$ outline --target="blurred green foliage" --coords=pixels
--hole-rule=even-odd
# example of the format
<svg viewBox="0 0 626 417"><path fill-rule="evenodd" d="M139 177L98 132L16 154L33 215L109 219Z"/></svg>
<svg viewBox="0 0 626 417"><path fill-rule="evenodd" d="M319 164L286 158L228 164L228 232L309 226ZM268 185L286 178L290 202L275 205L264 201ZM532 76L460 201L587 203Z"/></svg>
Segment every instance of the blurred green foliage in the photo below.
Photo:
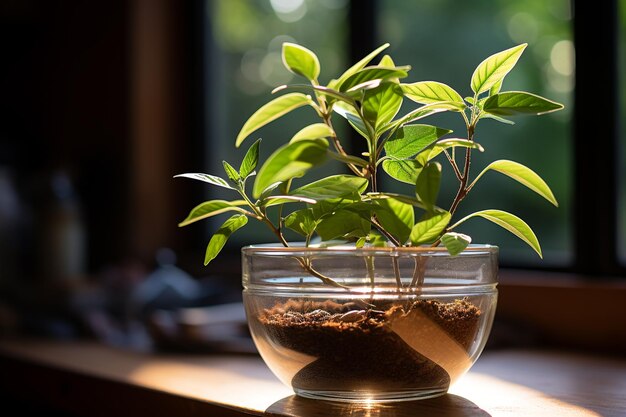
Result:
<svg viewBox="0 0 626 417"><path fill-rule="evenodd" d="M496 175L488 175L460 207L459 214L489 207L497 207L523 216L537 233L544 249L544 264L564 264L571 261L571 192L572 166L570 121L572 113L573 61L572 31L569 0L528 0L516 2L505 0L478 0L467 2L448 0L427 0L413 1L379 0L379 43L391 42L390 52L399 65L412 65L411 81L436 79L449 85L465 95L471 95L468 76L483 57L523 42L529 42L529 47L513 73L505 80L505 89L532 91L565 104L565 111L536 118L516 118L517 127L512 127L486 120L479 128L475 139L489 150L490 159L512 159L531 167L549 183L560 204L559 210L547 205L527 190L512 186L507 194L491 190L506 190L509 179ZM284 41L296 42L316 51L324 69L320 79L328 82L327 74L338 73L352 63L347 61L347 0L215 0L207 2L216 50L208 62L216 76L208 81L207 94L217 113L209 128L207 165L218 171L222 160L239 161L244 154L234 148L234 139L243 122L263 103L267 102L274 87L289 82L293 77L280 63L280 47ZM476 221L466 227L476 242L498 242L502 248L502 260L520 264L538 262L522 242L486 222ZM302 109L289 116L294 126L269 124L258 133L262 138L261 159L267 158L268 151L287 141L304 123L316 120L310 109ZM427 122L455 130L460 137L464 135L463 127L456 118L443 115L432 118ZM274 240L270 234L260 227L251 232L252 239L233 239L235 245ZM443 177L450 188L442 188L442 198L453 199L456 181ZM477 154L471 169L476 175L487 163ZM340 164L328 163L324 169L324 175L341 171ZM453 175L448 169L444 175Z"/></svg>

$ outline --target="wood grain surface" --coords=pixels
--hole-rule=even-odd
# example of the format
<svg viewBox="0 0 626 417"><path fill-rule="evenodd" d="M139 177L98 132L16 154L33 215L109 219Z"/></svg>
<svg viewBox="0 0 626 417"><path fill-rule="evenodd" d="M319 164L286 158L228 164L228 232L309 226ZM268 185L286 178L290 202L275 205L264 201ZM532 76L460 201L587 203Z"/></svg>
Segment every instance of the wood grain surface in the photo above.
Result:
<svg viewBox="0 0 626 417"><path fill-rule="evenodd" d="M255 356L201 355L164 355L134 352L87 342L64 343L48 341L0 340L0 385L4 391L79 415L136 416L144 415L211 416L261 415L310 417L333 416L398 416L607 416L611 417L626 416L626 360L552 351L486 351L470 371L452 387L449 394L435 399L389 404L347 404L306 399L295 396L271 374L260 358Z"/></svg>

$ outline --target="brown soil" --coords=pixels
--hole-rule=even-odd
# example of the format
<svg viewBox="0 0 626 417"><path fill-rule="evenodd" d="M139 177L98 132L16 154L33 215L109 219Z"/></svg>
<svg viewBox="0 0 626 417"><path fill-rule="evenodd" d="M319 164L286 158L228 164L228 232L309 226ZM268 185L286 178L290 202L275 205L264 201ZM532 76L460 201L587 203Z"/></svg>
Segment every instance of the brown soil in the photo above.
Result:
<svg viewBox="0 0 626 417"><path fill-rule="evenodd" d="M363 309L353 303L341 304L329 301L321 302L290 300L263 311L258 318L259 324L266 329L273 344L307 355L314 358L296 373L291 382L294 388L308 390L373 390L447 389L452 379L469 366L468 350L474 341L478 328L481 310L464 298L447 304L432 300L421 300L409 305L401 305L390 302L371 308Z"/></svg>

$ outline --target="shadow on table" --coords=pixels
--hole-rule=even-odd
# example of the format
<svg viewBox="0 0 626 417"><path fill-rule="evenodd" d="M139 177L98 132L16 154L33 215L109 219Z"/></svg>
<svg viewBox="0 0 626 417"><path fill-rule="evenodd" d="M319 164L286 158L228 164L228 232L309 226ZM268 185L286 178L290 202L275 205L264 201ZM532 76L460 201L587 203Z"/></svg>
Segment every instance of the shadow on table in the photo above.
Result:
<svg viewBox="0 0 626 417"><path fill-rule="evenodd" d="M296 395L284 398L271 405L265 412L270 415L309 417L334 416L367 417L467 417L487 417L491 415L480 408L474 403L462 397L450 394L439 397L424 400L379 404L355 404L307 399Z"/></svg>

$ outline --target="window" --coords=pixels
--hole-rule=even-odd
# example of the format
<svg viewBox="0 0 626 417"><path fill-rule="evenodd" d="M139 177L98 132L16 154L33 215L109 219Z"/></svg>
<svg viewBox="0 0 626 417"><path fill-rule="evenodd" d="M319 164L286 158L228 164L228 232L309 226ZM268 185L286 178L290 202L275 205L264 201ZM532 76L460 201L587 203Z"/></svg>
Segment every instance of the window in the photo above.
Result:
<svg viewBox="0 0 626 417"><path fill-rule="evenodd" d="M502 263L530 265L534 264L566 266L572 261L571 204L571 137L569 128L573 112L572 97L574 66L570 5L568 0L511 2L507 1L459 2L448 0L420 2L419 9L414 3L385 0L379 3L379 37L391 43L391 54L402 64L412 64L412 81L435 79L448 84L465 96L470 94L469 79L475 67L487 56L517 44L527 42L529 46L517 66L505 79L504 89L530 91L566 104L564 110L547 116L514 118L516 126L512 127L488 120L481 121L475 137L487 150L485 158L477 152L473 154L472 166L474 174L495 159L513 159L525 164L539 173L551 187L560 205L558 209L522 187L506 185L511 179L495 174L485 176L459 208L459 215L491 207L516 213L530 224L537 234L544 252L543 262L517 238L496 226L480 220L468 222L463 228L478 242L498 242L501 247L500 256ZM453 129L458 137L466 137L463 125L456 114L444 114L430 117L422 122ZM452 201L457 188L442 190L444 201ZM492 189L511 190L506 193L493 193ZM451 174L449 167L444 165L444 174ZM451 179L447 184L456 185Z"/></svg>
<svg viewBox="0 0 626 417"><path fill-rule="evenodd" d="M317 51L323 66L330 73L350 65L343 58L359 50L353 60L387 40L391 43L390 51L399 64L412 64L411 80L434 78L467 93L469 76L480 60L492 53L518 43L528 42L529 46L518 66L505 80L505 88L529 90L564 103L566 110L537 118L518 118L516 128L485 120L479 127L477 138L489 151L487 158L476 157L473 165L477 171L492 159L509 158L527 164L545 178L557 197L560 207L556 209L524 188L512 186L506 195L491 192L494 187L501 189L511 179L491 173L461 206L461 211L470 211L487 205L517 213L535 229L542 244L545 260L541 261L513 236L491 224L478 220L467 223L467 231L478 241L495 241L502 246L502 265L572 271L597 275L617 275L625 271L618 261L618 253L626 261L626 192L624 163L612 163L611 155L626 160L626 135L624 126L618 143L618 118L626 121L626 81L621 84L621 112L613 115L603 107L579 104L604 101L617 104L617 89L600 87L585 80L600 79L612 84L626 70L618 72L615 58L618 20L621 28L621 64L624 69L626 0L588 3L578 0L509 2L504 0L461 3L450 0L403 2L388 0L335 1L327 0L218 0L205 2L208 49L204 71L210 73L205 94L212 117L207 120L207 172L219 171L223 159L237 161L243 156L243 150L234 150L232 143L239 127L256 108L267 100L272 87L290 81L290 74L280 65L280 44L287 40L299 42ZM263 138L262 157L271 149L289 138L311 114L304 109L293 119L293 131L286 132L270 124L255 135ZM234 236L229 246L234 249L249 242L274 241L270 233L260 226ZM454 129L462 137L463 127L449 115L437 115L426 122ZM590 33L594 33L594 42L575 42ZM211 190L211 198L221 198L220 190ZM597 66L597 56L602 56L605 65ZM209 223L208 227L212 232L218 225ZM616 13L618 5L622 8L618 18Z"/></svg>

